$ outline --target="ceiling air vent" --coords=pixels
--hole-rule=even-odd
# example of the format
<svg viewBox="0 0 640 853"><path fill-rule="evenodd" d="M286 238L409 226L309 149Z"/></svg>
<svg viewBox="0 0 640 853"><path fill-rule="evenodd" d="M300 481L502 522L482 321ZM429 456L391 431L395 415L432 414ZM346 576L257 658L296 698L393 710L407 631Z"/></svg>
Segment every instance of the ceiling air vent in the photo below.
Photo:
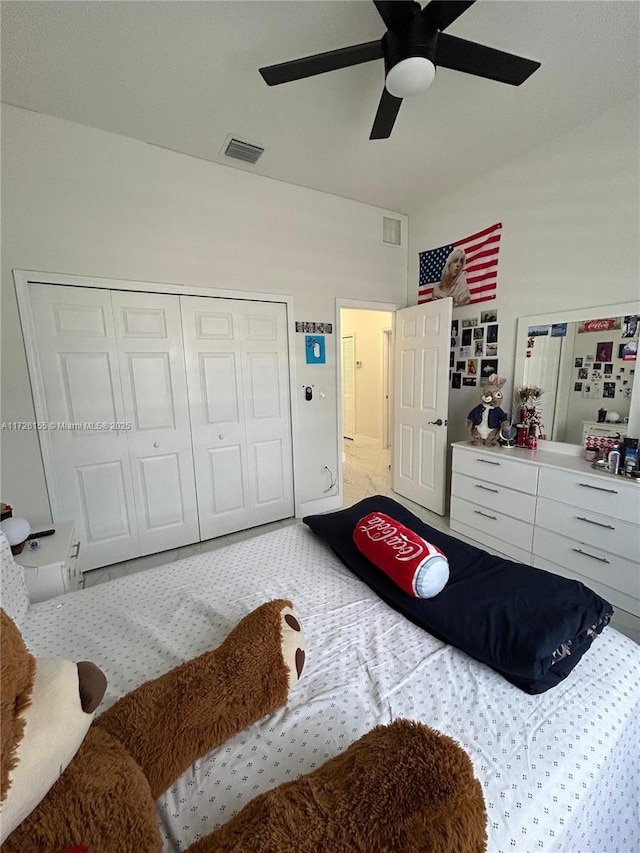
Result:
<svg viewBox="0 0 640 853"><path fill-rule="evenodd" d="M228 140L224 150L225 155L248 163L255 164L260 157L264 153L264 148L246 142L233 137Z"/></svg>

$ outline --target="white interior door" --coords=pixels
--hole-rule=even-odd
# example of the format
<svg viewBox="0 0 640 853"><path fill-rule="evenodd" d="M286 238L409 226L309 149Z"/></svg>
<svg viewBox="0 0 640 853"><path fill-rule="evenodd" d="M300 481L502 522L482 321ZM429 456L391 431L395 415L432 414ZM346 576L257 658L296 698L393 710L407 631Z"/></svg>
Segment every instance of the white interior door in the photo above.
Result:
<svg viewBox="0 0 640 853"><path fill-rule="evenodd" d="M36 417L48 427L40 432L48 488L54 522L72 519L82 543L79 559L80 569L85 570L135 557L141 554L126 430L116 428L126 422L120 383L116 343L109 290L30 284L29 290L35 334L38 344L38 364L30 363L31 378L36 394Z"/></svg>
<svg viewBox="0 0 640 853"><path fill-rule="evenodd" d="M355 375L354 352L354 335L342 336L341 346L342 345L341 359L342 373L342 401L343 423L343 438L353 439L355 435Z"/></svg>
<svg viewBox="0 0 640 853"><path fill-rule="evenodd" d="M200 541L185 369L179 296L114 290L111 294L125 415L132 428L126 433L129 450L141 549L142 554L153 553Z"/></svg>
<svg viewBox="0 0 640 853"><path fill-rule="evenodd" d="M449 297L396 311L394 317L394 439L392 453L393 490L437 514L443 515L445 511L447 429L449 384L448 380L452 306L452 301Z"/></svg>
<svg viewBox="0 0 640 853"><path fill-rule="evenodd" d="M180 296L181 302L201 538L206 539L291 516L293 512L293 484L286 311L284 304Z"/></svg>

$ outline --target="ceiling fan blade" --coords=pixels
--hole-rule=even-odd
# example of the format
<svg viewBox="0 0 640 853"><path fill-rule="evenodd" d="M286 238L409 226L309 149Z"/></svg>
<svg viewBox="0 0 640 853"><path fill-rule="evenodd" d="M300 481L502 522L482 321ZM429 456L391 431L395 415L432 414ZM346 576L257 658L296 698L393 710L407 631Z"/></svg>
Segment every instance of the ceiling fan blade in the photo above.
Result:
<svg viewBox="0 0 640 853"><path fill-rule="evenodd" d="M393 128L398 113L402 102L402 98L398 98L390 94L385 87L382 94L370 136L369 139L385 139L389 137Z"/></svg>
<svg viewBox="0 0 640 853"><path fill-rule="evenodd" d="M271 86L304 78L382 58L383 54L381 39L306 57L266 67L260 68L260 73L267 84Z"/></svg>
<svg viewBox="0 0 640 853"><path fill-rule="evenodd" d="M511 54L443 33L439 33L436 54L436 65L454 70L513 85L520 85L540 67L541 63Z"/></svg>
<svg viewBox="0 0 640 853"><path fill-rule="evenodd" d="M430 24L435 26L438 30L442 31L452 23L470 7L474 4L475 0L439 0L432 0L422 9L422 14Z"/></svg>
<svg viewBox="0 0 640 853"><path fill-rule="evenodd" d="M413 18L416 12L416 5L418 13L420 10L420 6L412 0L373 0L374 4L388 29L393 29L410 22Z"/></svg>

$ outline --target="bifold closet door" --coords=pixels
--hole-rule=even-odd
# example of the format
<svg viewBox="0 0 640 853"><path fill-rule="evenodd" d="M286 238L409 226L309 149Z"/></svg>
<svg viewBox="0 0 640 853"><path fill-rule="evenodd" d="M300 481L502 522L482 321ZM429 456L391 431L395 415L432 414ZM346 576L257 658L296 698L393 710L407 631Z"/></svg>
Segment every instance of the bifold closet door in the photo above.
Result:
<svg viewBox="0 0 640 853"><path fill-rule="evenodd" d="M200 540L198 519L180 311L180 296L124 291L112 291L111 296L125 416L131 427L127 434L141 555L174 548Z"/></svg>
<svg viewBox="0 0 640 853"><path fill-rule="evenodd" d="M31 283L29 291L38 350L37 364L30 363L33 385L39 389L36 399L36 418L48 426L41 434L47 482L55 522L72 518L82 544L78 564L85 570L125 560L141 554L126 430L117 428L126 422L122 397L110 291Z"/></svg>
<svg viewBox="0 0 640 853"><path fill-rule="evenodd" d="M293 515L293 487L286 309L284 304L185 296L181 300L196 482L201 538L206 539L280 519Z"/></svg>

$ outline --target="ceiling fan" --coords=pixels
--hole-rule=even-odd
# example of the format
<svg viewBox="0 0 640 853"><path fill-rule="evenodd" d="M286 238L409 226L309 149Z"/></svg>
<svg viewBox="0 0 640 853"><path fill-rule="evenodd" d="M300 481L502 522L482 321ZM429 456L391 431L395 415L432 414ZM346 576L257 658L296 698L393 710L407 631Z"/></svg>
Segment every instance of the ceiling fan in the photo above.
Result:
<svg viewBox="0 0 640 853"><path fill-rule="evenodd" d="M447 34L442 32L470 7L476 0L432 0L423 8L412 0L372 0L388 29L382 39L338 49L258 69L268 85L272 86L383 58L385 66L385 84L369 139L382 139L390 136L403 98L425 90L435 79L435 70L438 66L518 86L540 67L540 63Z"/></svg>

